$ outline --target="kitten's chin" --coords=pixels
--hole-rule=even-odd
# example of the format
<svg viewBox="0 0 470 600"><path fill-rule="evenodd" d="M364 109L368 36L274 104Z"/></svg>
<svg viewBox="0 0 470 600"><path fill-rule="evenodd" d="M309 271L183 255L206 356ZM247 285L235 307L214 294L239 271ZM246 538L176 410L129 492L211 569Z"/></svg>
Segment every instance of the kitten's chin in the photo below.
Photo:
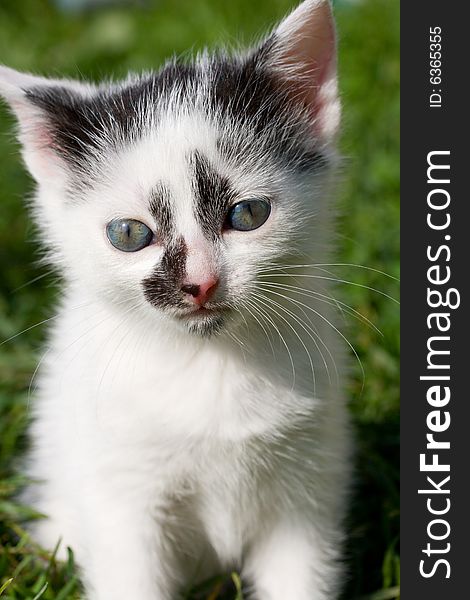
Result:
<svg viewBox="0 0 470 600"><path fill-rule="evenodd" d="M202 309L188 314L182 315L178 320L190 334L202 337L210 337L219 334L224 328L226 321L226 314L219 311Z"/></svg>
<svg viewBox="0 0 470 600"><path fill-rule="evenodd" d="M212 317L205 319L196 320L192 321L187 321L185 324L186 329L190 334L195 335L202 337L211 337L220 333L223 329L225 319L221 316L216 317Z"/></svg>

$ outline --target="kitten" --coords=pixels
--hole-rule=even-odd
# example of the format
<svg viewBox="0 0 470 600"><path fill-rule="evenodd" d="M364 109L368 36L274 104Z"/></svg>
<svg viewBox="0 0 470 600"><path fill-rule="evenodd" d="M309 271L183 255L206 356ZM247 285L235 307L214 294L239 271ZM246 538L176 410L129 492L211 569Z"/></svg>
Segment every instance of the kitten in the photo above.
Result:
<svg viewBox="0 0 470 600"><path fill-rule="evenodd" d="M36 181L35 219L50 260L63 274L64 291L40 368L28 474L40 483L30 487L28 501L49 518L39 521L34 532L41 544L52 549L59 538L74 550L90 600L173 600L195 582L228 568L240 568L252 596L259 600L330 600L337 597L341 582L342 518L349 476L348 420L335 369L342 375L341 335L334 324L324 273L305 263L326 263L334 213L329 190L337 161L334 146L341 111L337 93L335 31L329 0L306 0L258 47L242 55L204 54L191 63L170 62L159 72L131 77L119 84L94 85L66 80L48 80L0 67L0 92L17 116L25 163Z"/></svg>

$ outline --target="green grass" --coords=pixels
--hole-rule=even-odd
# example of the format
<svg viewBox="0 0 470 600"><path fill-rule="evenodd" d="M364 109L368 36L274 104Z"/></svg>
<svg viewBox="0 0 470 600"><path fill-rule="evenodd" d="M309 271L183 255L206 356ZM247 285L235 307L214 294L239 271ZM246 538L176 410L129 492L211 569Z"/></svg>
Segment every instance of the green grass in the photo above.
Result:
<svg viewBox="0 0 470 600"><path fill-rule="evenodd" d="M251 40L293 6L292 0L233 0L223 3L216 0L154 0L127 8L115 8L78 15L60 15L47 0L8 1L0 3L0 61L19 69L96 78L112 73L119 77L131 69L138 70L155 66L168 55L225 41ZM391 0L368 0L337 3L340 38L340 67L344 114L342 148L345 158L338 262L366 265L398 276L399 114L398 3ZM357 321L350 322L348 334L362 361L365 374L363 383L359 367L354 370L348 392L355 422L358 451L355 494L348 523L347 557L350 575L344 599L381 600L399 598L398 522L399 518L398 479L398 386L399 318L397 306L382 295L362 287L345 285L341 298L372 321L383 333L383 337ZM75 600L81 597L71 554L66 564L60 563L30 541L21 526L25 518L35 518L34 512L15 503L14 494L23 482L16 463L25 445L24 431L27 422L29 386L46 328L33 328L0 348L0 600ZM25 285L46 272L34 264L38 254L31 224L22 202L33 186L19 164L18 147L13 141L11 119L2 107L0 113L0 340L6 339L53 314L54 284L49 276ZM377 273L357 268L336 269L337 276L397 297L397 282ZM192 592L187 600L241 599L238 578L229 576Z"/></svg>

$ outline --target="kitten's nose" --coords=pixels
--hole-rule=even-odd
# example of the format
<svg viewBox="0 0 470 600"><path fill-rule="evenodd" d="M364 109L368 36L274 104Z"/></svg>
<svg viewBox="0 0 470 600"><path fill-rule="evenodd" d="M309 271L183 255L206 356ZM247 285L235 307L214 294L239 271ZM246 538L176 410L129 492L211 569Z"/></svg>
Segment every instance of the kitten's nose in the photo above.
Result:
<svg viewBox="0 0 470 600"><path fill-rule="evenodd" d="M193 283L189 283L182 285L181 290L189 297L188 299L201 306L205 304L211 297L215 291L218 285L218 279L215 277L211 277L198 284Z"/></svg>

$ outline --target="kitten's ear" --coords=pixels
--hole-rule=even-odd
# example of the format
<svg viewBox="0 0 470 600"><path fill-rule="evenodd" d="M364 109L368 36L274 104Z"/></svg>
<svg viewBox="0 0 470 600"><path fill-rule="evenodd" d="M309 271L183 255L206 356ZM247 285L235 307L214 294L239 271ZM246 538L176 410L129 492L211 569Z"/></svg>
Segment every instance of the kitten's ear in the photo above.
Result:
<svg viewBox="0 0 470 600"><path fill-rule="evenodd" d="M4 98L17 118L19 126L19 139L23 148L23 156L28 169L37 181L47 181L59 184L66 179L68 167L66 156L66 149L60 139L66 140L67 132L63 130L70 124L73 131L74 116L80 104L91 93L92 87L73 81L47 79L16 71L0 64L0 97Z"/></svg>
<svg viewBox="0 0 470 600"><path fill-rule="evenodd" d="M333 138L339 128L340 118L340 102L338 97L337 76L336 35L330 0L305 0L281 23L267 42L270 65L287 86L292 96L308 108L311 113L315 135L327 142Z"/></svg>

